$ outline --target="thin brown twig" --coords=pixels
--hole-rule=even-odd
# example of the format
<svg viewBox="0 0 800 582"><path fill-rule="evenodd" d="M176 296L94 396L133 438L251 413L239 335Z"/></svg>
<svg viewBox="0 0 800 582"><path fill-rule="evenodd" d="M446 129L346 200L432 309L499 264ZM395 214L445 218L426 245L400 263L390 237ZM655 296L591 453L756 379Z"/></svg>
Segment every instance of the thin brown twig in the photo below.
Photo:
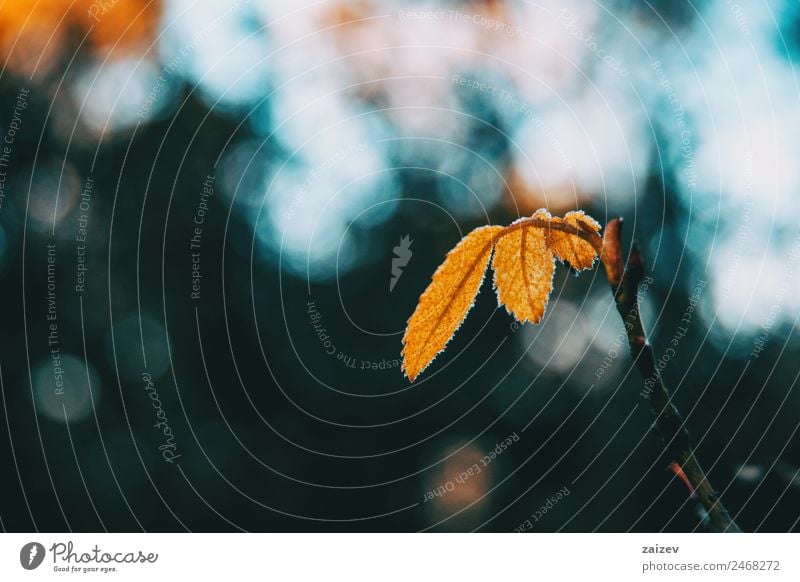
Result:
<svg viewBox="0 0 800 582"><path fill-rule="evenodd" d="M708 515L711 530L717 532L741 532L739 528L726 510L695 456L684 421L661 377L640 316L638 298L639 285L644 276L644 267L638 247L634 244L626 262L623 256L621 244L622 218L614 218L606 225L602 239L596 232L580 225L554 224L531 218L511 225L508 229L518 228L527 225L558 230L575 234L593 246L598 253L614 296L616 306L624 324L632 356L648 386L647 398L655 418L655 427L661 437L663 452L668 458L670 468L688 487L693 497L699 499Z"/></svg>
<svg viewBox="0 0 800 582"><path fill-rule="evenodd" d="M624 324L632 356L647 384L649 391L647 396L655 421L655 428L660 433L663 451L668 460L668 466L688 487L693 497L699 499L708 515L711 530L717 532L737 532L741 531L725 509L695 456L684 421L660 375L640 317L638 298L639 285L644 276L644 268L640 252L634 244L626 262L623 256L621 244L622 218L612 219L606 226L602 237L582 224L553 223L546 220L530 217L510 225L498 234L499 238L519 228L530 226L567 232L578 236L590 244L598 253L614 296L616 306Z"/></svg>
<svg viewBox="0 0 800 582"><path fill-rule="evenodd" d="M647 396L655 419L655 428L660 434L664 453L668 458L670 468L689 486L691 493L699 499L708 515L711 530L717 532L741 532L730 516L707 478L694 453L685 423L661 377L640 318L638 298L638 286L644 275L644 267L638 248L634 245L626 262L623 257L620 239L622 220L616 217L606 225L602 239L600 258L613 293L617 309L624 323L632 356L642 375L652 386Z"/></svg>

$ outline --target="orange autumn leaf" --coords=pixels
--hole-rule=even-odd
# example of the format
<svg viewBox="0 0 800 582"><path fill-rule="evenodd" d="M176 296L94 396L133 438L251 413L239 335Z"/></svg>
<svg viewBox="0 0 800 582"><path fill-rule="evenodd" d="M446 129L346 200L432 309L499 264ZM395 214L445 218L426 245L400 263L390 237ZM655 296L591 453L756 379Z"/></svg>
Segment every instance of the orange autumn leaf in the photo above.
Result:
<svg viewBox="0 0 800 582"><path fill-rule="evenodd" d="M567 263L576 270L581 270L591 268L597 256L594 247L574 233L550 229L547 234L549 247L557 258ZM565 224L576 229L583 228L593 232L599 232L600 224L582 211L573 211L566 214L563 219L554 217L551 222Z"/></svg>
<svg viewBox="0 0 800 582"><path fill-rule="evenodd" d="M546 305L551 291L555 263L553 252L548 248L545 229L523 224L500 239L496 245L492 265L494 272L494 282L499 304L504 305L511 314L520 322L538 323L544 315ZM549 213L540 210L534 214L532 218L550 219ZM524 223L525 218L511 226Z"/></svg>
<svg viewBox="0 0 800 582"><path fill-rule="evenodd" d="M443 349L463 321L473 303L484 277L496 236L504 229L499 226L485 226L474 230L461 240L457 246L449 252L444 262L434 274L431 283L421 297L415 311L409 320L403 340L403 370L412 382Z"/></svg>
<svg viewBox="0 0 800 582"><path fill-rule="evenodd" d="M538 323L543 316L552 287L555 258L559 258L579 270L592 267L600 245L599 224L581 211L567 213L564 218L552 217L545 209L539 209L531 217L520 219L508 227L488 226L475 229L460 241L433 275L432 281L421 297L408 323L403 340L403 371L412 382L445 347L466 316L475 299L494 249L493 267L495 288L499 302L520 322Z"/></svg>

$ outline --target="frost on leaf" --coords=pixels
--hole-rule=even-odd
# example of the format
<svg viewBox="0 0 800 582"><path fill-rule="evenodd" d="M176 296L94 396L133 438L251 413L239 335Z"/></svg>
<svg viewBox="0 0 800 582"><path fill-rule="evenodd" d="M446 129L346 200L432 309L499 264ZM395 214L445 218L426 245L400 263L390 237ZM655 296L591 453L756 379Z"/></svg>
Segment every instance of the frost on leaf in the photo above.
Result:
<svg viewBox="0 0 800 582"><path fill-rule="evenodd" d="M597 254L593 246L575 234L551 229L547 232L548 244L554 255L577 270L589 269L594 264ZM563 219L556 217L551 218L552 223L562 223L577 229L582 228L597 233L600 229L600 224L582 211L574 211L566 214Z"/></svg>
<svg viewBox="0 0 800 582"><path fill-rule="evenodd" d="M539 227L524 225L524 219L508 228L518 227L497 242L492 263L494 274L494 283L499 302L520 322L538 323L543 317L552 286L555 261L554 256L547 244L545 230ZM549 219L549 214L538 211L532 218Z"/></svg>
<svg viewBox="0 0 800 582"><path fill-rule="evenodd" d="M461 324L472 305L482 282L496 236L505 228L498 226L487 226L472 230L448 255L444 262L434 274L431 283L421 297L415 311L409 320L403 340L403 370L412 382L443 349Z"/></svg>
<svg viewBox="0 0 800 582"><path fill-rule="evenodd" d="M403 370L412 382L444 348L464 319L475 299L494 249L492 264L495 288L499 302L519 321L537 323L542 319L552 287L555 259L560 259L578 270L590 268L597 257L596 246L600 244L599 223L581 211L570 212L562 218L554 217L541 208L530 217L521 219L506 227L490 226L478 228L469 234L452 250L433 276L431 283L421 297L414 313L409 320L403 340Z"/></svg>

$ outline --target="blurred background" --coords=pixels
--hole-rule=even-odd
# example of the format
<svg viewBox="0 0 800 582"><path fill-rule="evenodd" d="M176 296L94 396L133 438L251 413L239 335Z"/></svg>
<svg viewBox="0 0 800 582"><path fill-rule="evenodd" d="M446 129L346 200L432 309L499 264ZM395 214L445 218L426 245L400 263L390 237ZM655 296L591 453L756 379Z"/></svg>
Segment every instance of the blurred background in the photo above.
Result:
<svg viewBox="0 0 800 582"><path fill-rule="evenodd" d="M701 463L744 531L796 531L800 517L798 343L800 259L800 83L794 67L800 59L800 6L795 2L540 1L144 0L5 0L0 3L0 290L1 304L0 526L7 531L703 531L705 518L660 454L640 375L630 362L622 325L601 271L574 276L559 266L546 319L538 326L519 326L496 302L489 279L451 345L413 385L399 369L403 327L444 254L475 226L508 223L543 206L558 215L580 207L601 222L624 216L626 243L638 239L652 280L642 292L643 315L666 382L685 414Z"/></svg>

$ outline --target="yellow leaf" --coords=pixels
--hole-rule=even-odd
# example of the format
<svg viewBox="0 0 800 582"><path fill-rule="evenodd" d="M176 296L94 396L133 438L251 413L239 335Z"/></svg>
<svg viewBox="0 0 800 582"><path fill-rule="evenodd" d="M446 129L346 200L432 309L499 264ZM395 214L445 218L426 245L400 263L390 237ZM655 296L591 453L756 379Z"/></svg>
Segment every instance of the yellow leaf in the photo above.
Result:
<svg viewBox="0 0 800 582"><path fill-rule="evenodd" d="M496 244L492 265L494 272L494 283L499 302L519 321L537 323L541 320L552 288L555 259L546 242L546 232L543 228L525 225L514 229L513 223L509 228L509 233L502 237ZM546 220L551 219L548 212L539 210L532 217ZM516 222L524 223L525 219Z"/></svg>
<svg viewBox="0 0 800 582"><path fill-rule="evenodd" d="M415 311L409 320L403 340L403 371L412 382L444 348L467 314L481 285L496 237L505 228L498 226L487 226L475 229L460 241L433 275L432 281L421 297Z"/></svg>
<svg viewBox="0 0 800 582"><path fill-rule="evenodd" d="M550 229L547 234L547 244L557 258L567 263L577 270L589 269L594 264L597 254L593 246L575 234ZM600 225L592 218L581 211L574 211L566 214L563 219L555 217L551 219L551 223L561 223L577 228L581 226L597 233L600 229Z"/></svg>
<svg viewBox="0 0 800 582"><path fill-rule="evenodd" d="M570 212L563 218L552 217L546 209L539 209L531 217L521 219L506 227L485 227L474 230L453 249L434 275L431 283L422 296L413 315L409 320L403 340L403 370L412 382L444 348L467 314L479 289L494 247L493 271L495 287L499 304L504 306L519 321L537 323L542 319L552 288L556 257L579 270L591 267L597 256L595 248L600 246L599 223L581 211Z"/></svg>

